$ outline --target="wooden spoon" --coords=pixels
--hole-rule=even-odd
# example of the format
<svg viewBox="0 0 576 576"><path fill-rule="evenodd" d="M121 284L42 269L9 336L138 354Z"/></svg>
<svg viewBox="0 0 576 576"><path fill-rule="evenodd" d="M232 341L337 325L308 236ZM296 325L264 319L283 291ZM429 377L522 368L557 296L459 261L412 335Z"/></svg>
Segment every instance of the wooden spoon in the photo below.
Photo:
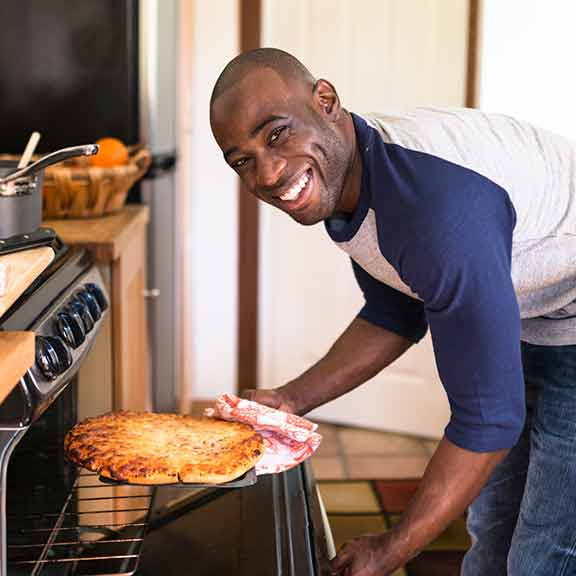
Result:
<svg viewBox="0 0 576 576"><path fill-rule="evenodd" d="M33 154L39 141L41 136L39 132L34 131L30 136L24 151L21 158L18 164L17 169L21 169L28 165Z"/></svg>

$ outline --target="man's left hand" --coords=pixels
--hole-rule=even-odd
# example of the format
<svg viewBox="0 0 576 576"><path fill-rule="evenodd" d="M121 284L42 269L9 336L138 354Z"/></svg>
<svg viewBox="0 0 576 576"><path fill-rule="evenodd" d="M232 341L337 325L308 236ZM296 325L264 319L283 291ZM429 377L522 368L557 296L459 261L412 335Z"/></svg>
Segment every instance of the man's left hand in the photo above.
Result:
<svg viewBox="0 0 576 576"><path fill-rule="evenodd" d="M402 564L397 555L392 553L390 543L390 538L388 534L365 535L349 541L342 546L337 555L331 562L330 566L332 576L387 576Z"/></svg>

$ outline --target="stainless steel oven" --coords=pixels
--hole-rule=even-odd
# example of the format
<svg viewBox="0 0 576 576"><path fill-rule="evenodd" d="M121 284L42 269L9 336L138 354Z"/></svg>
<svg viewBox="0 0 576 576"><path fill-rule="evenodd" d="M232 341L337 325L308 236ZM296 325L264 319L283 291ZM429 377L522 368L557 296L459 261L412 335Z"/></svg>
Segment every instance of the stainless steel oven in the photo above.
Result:
<svg viewBox="0 0 576 576"><path fill-rule="evenodd" d="M95 574L132 574L136 569L152 495L148 487L132 493L102 484L96 476L80 472L65 460L62 447L65 434L76 423L78 400L78 370L92 347L108 309L108 297L101 276L85 252L66 249L55 236L47 242L46 231L41 231L43 244L50 243L56 253L56 258L46 271L36 280L0 320L0 330L32 330L36 336L36 362L0 406L0 576ZM28 238L20 245L9 246L14 240L3 243L2 250L21 249L33 246L32 238Z"/></svg>

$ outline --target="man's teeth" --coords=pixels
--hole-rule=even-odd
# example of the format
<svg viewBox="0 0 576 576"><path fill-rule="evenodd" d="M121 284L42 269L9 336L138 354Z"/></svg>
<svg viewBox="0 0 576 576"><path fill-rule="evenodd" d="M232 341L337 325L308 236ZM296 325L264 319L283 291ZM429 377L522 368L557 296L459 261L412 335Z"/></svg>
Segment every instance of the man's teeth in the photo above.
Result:
<svg viewBox="0 0 576 576"><path fill-rule="evenodd" d="M307 172L302 175L302 176L291 188L278 197L284 201L292 201L296 199L307 184L309 180L309 176Z"/></svg>

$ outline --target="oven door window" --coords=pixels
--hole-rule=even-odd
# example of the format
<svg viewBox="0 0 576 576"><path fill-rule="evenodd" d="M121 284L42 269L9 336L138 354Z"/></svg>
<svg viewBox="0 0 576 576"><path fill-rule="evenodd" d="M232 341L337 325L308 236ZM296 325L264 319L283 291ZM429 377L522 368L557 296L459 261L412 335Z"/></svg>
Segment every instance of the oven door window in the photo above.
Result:
<svg viewBox="0 0 576 576"><path fill-rule="evenodd" d="M64 437L70 428L76 423L77 405L77 383L74 378L63 390L59 396L37 421L33 423L15 448L8 465L6 498L7 514L8 574L33 574L33 565L25 564L10 564L16 561L32 561L41 557L48 539L54 537L53 529L61 519L60 513L70 494L77 475L76 467L67 462L64 457L63 446ZM68 572L50 572L43 572L43 574L63 574Z"/></svg>

